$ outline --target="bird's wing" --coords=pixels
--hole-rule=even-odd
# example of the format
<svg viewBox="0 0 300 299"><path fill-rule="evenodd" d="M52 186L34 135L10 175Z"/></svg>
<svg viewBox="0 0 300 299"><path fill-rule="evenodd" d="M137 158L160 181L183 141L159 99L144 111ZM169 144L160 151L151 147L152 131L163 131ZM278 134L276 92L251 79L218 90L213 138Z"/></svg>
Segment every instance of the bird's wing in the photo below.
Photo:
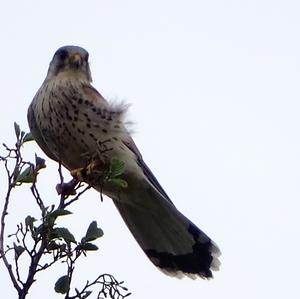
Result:
<svg viewBox="0 0 300 299"><path fill-rule="evenodd" d="M150 169L144 161L141 154L138 149L132 138L129 134L125 137L127 138L123 138L123 142L136 156L138 165L140 166L144 174L149 181L165 199L171 203L173 203L172 202L169 197L160 184Z"/></svg>
<svg viewBox="0 0 300 299"><path fill-rule="evenodd" d="M135 163L141 171L131 177L130 174L126 177L129 181L128 187L119 192L110 195L126 224L138 243L152 262L167 274L174 276L179 276L183 274L191 276L199 276L204 278L208 278L212 277L212 271L217 269L219 263L217 257L219 254L219 250L212 240L186 217L178 211L149 168L143 160L142 156L131 137L125 126L119 128L122 130L121 136L123 143L128 149L125 153L128 157L123 156L124 160L130 163ZM96 90L86 87L90 95L93 94L94 105L103 105L103 98ZM115 112L116 107L112 107L113 112Z"/></svg>
<svg viewBox="0 0 300 299"><path fill-rule="evenodd" d="M170 199L167 194L157 180L150 169L146 164L143 159L141 154L136 145L125 126L123 125L120 129L122 130L121 139L125 146L136 156L136 160L138 164L147 178L151 183L157 190L157 191L161 193L164 198L171 203L172 203ZM108 103L98 91L90 85L83 86L85 92L93 101L94 105L103 106L103 103L109 107ZM114 113L117 110L121 115L118 117L122 118L123 116L122 114L126 112L126 106L120 105L120 107L116 106L112 106L111 109Z"/></svg>

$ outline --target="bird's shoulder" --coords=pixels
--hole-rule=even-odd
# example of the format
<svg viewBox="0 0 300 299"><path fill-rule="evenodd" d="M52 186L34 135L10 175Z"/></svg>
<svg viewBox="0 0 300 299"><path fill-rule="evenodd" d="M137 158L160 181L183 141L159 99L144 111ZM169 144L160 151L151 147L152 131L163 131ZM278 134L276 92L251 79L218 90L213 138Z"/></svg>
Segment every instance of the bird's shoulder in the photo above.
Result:
<svg viewBox="0 0 300 299"><path fill-rule="evenodd" d="M99 91L90 84L82 83L81 88L83 93L86 99L87 97L91 103L96 105L98 104L102 104L108 105L108 101L101 95Z"/></svg>

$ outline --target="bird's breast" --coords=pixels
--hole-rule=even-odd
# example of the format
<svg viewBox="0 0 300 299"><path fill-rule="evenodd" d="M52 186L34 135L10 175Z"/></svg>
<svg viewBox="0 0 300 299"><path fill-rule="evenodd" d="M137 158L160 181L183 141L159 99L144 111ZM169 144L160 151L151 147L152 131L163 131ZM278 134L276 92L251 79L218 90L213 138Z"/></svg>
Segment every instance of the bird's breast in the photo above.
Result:
<svg viewBox="0 0 300 299"><path fill-rule="evenodd" d="M35 99L34 107L41 133L50 150L67 168L72 169L85 167L87 163L96 156L109 160L111 157L122 155L122 151L126 150L121 141L121 130L122 124L115 119L109 110L109 106L103 102L95 103L95 100L91 101L89 96L83 90L80 84L75 85L68 82L60 85L56 82L52 82L41 88Z"/></svg>

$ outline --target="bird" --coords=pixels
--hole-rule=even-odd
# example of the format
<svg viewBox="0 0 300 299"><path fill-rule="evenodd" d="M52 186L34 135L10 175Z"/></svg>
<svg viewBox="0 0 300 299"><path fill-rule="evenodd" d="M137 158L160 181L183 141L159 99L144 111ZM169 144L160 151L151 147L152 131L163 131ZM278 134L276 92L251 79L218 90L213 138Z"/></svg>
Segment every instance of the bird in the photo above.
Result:
<svg viewBox="0 0 300 299"><path fill-rule="evenodd" d="M194 279L199 277L205 279L213 278L213 271L219 270L220 263L219 259L220 251L217 245L201 230L177 209L167 194L146 164L132 137L126 121L127 106L123 104L115 104L105 99L92 85L92 78L89 63L89 52L82 47L69 45L61 47L56 51L50 63L46 77L33 99L28 108L27 117L30 130L35 141L48 157L60 163L74 175L95 189L111 198L124 221L137 242L151 262L167 275L180 278L186 276ZM121 179L127 184L122 188L111 183L103 183L103 174L113 159L125 163Z"/></svg>

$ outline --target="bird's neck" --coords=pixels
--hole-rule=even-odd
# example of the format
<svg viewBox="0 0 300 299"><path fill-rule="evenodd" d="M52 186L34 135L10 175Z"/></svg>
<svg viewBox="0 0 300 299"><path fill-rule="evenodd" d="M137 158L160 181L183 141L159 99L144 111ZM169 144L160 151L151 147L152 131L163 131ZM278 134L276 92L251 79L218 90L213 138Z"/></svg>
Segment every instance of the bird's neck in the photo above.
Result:
<svg viewBox="0 0 300 299"><path fill-rule="evenodd" d="M74 83L76 82L79 83L83 84L87 84L91 83L90 78L88 78L87 74L81 71L66 70L67 71L62 71L55 75L47 76L45 80L50 81L54 80L59 82L63 82L70 81Z"/></svg>

